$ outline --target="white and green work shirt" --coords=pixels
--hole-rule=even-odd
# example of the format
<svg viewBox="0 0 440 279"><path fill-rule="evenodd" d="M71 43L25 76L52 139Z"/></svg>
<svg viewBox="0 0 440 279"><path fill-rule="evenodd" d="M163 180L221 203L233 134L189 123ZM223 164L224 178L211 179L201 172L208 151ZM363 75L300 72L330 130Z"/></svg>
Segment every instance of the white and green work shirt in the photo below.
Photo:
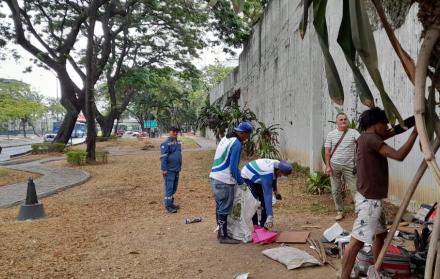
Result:
<svg viewBox="0 0 440 279"><path fill-rule="evenodd" d="M209 176L211 178L217 180L226 184L243 184L243 180L240 174L239 165L240 158L241 152L241 143L239 139L235 137L223 137L217 147L211 172Z"/></svg>

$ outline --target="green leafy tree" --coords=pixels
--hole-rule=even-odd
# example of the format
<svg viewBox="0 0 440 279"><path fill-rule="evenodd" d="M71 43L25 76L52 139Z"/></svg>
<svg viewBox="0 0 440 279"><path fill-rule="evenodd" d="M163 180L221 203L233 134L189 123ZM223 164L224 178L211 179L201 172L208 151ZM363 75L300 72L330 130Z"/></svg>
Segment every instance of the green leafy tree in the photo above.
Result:
<svg viewBox="0 0 440 279"><path fill-rule="evenodd" d="M212 88L216 85L220 83L222 81L232 72L234 68L225 66L217 62L216 64L211 65L207 66L202 69L202 79L206 89L208 90Z"/></svg>
<svg viewBox="0 0 440 279"><path fill-rule="evenodd" d="M42 103L42 96L30 89L30 85L16 80L0 79L0 121L12 121L19 120L23 130L23 136L26 137L26 128L29 124L33 129L35 134L35 128L33 124L34 120L42 115L46 110L45 106Z"/></svg>

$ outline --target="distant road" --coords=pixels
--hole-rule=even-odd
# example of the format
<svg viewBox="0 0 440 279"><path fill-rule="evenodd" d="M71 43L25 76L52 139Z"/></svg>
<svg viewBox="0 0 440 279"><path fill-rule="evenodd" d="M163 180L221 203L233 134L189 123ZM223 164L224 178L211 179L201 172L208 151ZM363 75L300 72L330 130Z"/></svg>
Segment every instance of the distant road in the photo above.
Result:
<svg viewBox="0 0 440 279"><path fill-rule="evenodd" d="M3 147L2 151L0 155L0 161L5 161L10 159L10 156L27 152L31 150L31 145L22 145L24 146L8 147Z"/></svg>
<svg viewBox="0 0 440 279"><path fill-rule="evenodd" d="M7 147L3 147L2 151L0 155L0 162L9 160L11 156L24 153L31 151L31 146L30 144L28 145L24 145ZM74 145L83 143L85 142L85 138L75 138L71 141L69 140L68 146L72 142Z"/></svg>

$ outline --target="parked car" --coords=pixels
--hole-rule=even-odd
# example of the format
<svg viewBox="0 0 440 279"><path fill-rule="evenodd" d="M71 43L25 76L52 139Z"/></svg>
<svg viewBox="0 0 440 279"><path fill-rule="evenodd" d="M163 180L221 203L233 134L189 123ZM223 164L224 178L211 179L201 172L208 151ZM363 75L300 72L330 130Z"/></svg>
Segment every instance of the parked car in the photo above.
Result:
<svg viewBox="0 0 440 279"><path fill-rule="evenodd" d="M49 134L45 134L43 137L43 141L46 142L53 142L56 136L56 134L52 133L47 133Z"/></svg>
<svg viewBox="0 0 440 279"><path fill-rule="evenodd" d="M135 137L139 136L140 133L138 131L134 131L133 133L132 131L132 136Z"/></svg>

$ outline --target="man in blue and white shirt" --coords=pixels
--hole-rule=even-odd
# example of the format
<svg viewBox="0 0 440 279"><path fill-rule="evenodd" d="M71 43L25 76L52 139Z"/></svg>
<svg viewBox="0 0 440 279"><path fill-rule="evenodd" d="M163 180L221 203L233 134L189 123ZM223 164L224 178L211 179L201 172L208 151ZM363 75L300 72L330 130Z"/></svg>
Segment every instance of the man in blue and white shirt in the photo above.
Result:
<svg viewBox="0 0 440 279"><path fill-rule="evenodd" d="M216 219L219 227L218 236L219 242L225 244L237 244L241 242L228 237L227 228L227 217L231 212L233 203L236 184L240 185L243 184L243 180L240 174L239 165L242 147L241 143L249 139L250 135L253 131L252 125L248 122L241 122L232 132L223 137L217 147L211 172L209 176L211 179L211 186L215 197L216 205Z"/></svg>
<svg viewBox="0 0 440 279"><path fill-rule="evenodd" d="M179 174L181 170L182 161L181 146L181 142L177 140L177 137L179 130L177 127L171 127L169 130L169 137L165 141L161 143L160 149L161 153L160 157L162 174L164 178L164 202L165 208L168 213L176 213L179 207L174 204L174 195L177 190L179 178Z"/></svg>
<svg viewBox="0 0 440 279"><path fill-rule="evenodd" d="M252 161L245 165L242 170L241 175L254 197L261 202L262 209L260 223L263 226L270 229L273 225L272 193L277 191L277 178L281 176L289 176L292 172L292 167L291 163L285 160L280 161L272 159L258 159L253 161ZM259 217L254 215L253 222L256 226Z"/></svg>

